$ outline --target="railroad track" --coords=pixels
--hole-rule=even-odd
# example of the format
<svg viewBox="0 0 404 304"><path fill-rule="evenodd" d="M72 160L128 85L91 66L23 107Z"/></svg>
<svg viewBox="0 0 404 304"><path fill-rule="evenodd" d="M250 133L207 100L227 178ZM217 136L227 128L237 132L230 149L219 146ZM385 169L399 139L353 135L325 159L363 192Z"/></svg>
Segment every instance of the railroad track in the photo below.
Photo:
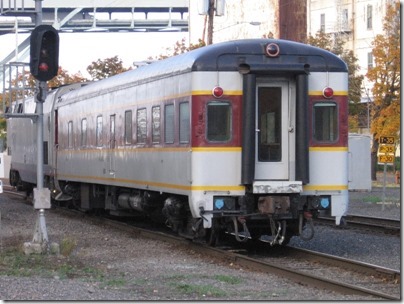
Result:
<svg viewBox="0 0 404 304"><path fill-rule="evenodd" d="M353 229L359 229L373 231L381 233L396 235L400 236L401 232L401 221L399 220L390 219L375 217L370 217L355 215L346 215L346 226L341 226L342 228ZM335 227L334 219L330 217L322 216L315 219L315 223L318 223L330 225L334 225Z"/></svg>
<svg viewBox="0 0 404 304"><path fill-rule="evenodd" d="M309 259L316 262L322 261L322 269L317 268L314 274L309 268L308 271L296 270L296 265L282 265L277 258L275 262L268 261L274 258L268 258L248 256L247 251L241 248L217 248L208 246L204 244L187 240L163 231L150 230L134 226L130 224L109 219L90 216L87 218L95 224L106 225L124 231L152 239L162 241L173 243L178 246L182 246L188 250L192 250L201 253L202 255L214 257L220 260L232 263L251 270L267 273L275 274L293 281L299 284L323 289L350 295L356 295L378 299L400 300L400 272L386 268L364 263L352 261L328 255L290 247L280 248L280 250L288 250L290 256L300 256L300 262ZM323 271L331 266L328 265L332 265L333 269L339 265L344 265L337 268L353 268L350 274L355 273L362 286L353 282L339 281L325 277ZM72 210L60 209L54 211L69 216L73 216ZM388 289L389 292L378 291L375 286L382 284L384 289ZM268 252L274 249L266 246ZM367 284L363 285L363 280L367 280Z"/></svg>
<svg viewBox="0 0 404 304"><path fill-rule="evenodd" d="M276 258L272 253L269 257L268 254L256 254L251 257L265 262L269 261L282 267L297 269L303 274L307 274L316 286L345 294L371 295L375 297L379 297L384 299L399 300L401 296L401 276L400 271L361 262L335 256L298 248L287 246L279 249L276 253Z"/></svg>
<svg viewBox="0 0 404 304"><path fill-rule="evenodd" d="M364 263L353 261L315 252L290 247L276 248L262 245L262 248L266 248L265 254L250 254L244 248L213 248L204 244L187 240L162 231L153 231L113 220L99 217L90 216L80 213L87 220L100 225L107 225L116 229L143 236L151 239L168 242L196 251L204 255L208 255L224 261L229 261L242 267L259 272L275 274L300 284L332 291L347 295L356 295L378 299L401 300L400 287L401 276L399 271ZM77 211L59 208L51 210L63 216L72 216L77 217ZM9 194L16 195L12 190ZM24 197L22 193L18 195Z"/></svg>

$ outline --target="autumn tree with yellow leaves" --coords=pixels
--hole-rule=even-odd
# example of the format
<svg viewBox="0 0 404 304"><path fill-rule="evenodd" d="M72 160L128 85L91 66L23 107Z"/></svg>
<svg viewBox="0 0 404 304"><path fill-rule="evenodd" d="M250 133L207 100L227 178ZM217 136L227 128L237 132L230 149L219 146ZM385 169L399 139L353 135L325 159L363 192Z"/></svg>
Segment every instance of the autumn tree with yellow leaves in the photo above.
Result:
<svg viewBox="0 0 404 304"><path fill-rule="evenodd" d="M378 35L374 38L372 51L374 62L374 67L370 69L366 75L368 79L374 83L372 90L373 98L373 103L371 109L371 132L373 136L372 155L372 179L376 181L377 152L379 145L379 140L381 136L394 136L398 142L400 135L400 114L401 110L400 103L401 96L400 75L401 71L400 54L400 2L396 1L387 5L386 15L383 24L384 35Z"/></svg>

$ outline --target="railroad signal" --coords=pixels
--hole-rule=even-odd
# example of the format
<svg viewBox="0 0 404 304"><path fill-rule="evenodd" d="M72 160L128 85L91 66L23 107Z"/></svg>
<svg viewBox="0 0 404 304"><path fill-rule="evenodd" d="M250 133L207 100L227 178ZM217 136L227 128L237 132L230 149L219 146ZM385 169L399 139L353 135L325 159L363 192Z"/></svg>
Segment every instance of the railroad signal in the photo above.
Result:
<svg viewBox="0 0 404 304"><path fill-rule="evenodd" d="M59 66L59 35L55 28L49 25L40 25L33 30L30 39L30 72L37 80L44 81L50 80L57 75Z"/></svg>

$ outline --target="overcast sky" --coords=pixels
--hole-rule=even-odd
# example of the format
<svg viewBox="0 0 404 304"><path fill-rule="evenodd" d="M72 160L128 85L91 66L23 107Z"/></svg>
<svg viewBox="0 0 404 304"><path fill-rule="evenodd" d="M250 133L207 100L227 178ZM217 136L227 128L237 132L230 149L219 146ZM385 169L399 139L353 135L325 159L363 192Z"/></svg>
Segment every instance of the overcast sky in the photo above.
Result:
<svg viewBox="0 0 404 304"><path fill-rule="evenodd" d="M64 33L60 34L59 65L71 74L81 72L83 76L88 77L86 70L87 66L98 59L104 59L117 55L123 62L124 67L132 66L134 61L142 61L147 60L149 56L155 57L161 54L166 54L166 48L173 48L176 42L184 38L188 40L188 32L173 32L155 33L132 32L130 33ZM20 44L29 34L18 34L18 37L14 34L8 34L6 35L0 35L0 61L11 52L14 52L17 40ZM19 61L29 62L29 53L25 59L19 58Z"/></svg>

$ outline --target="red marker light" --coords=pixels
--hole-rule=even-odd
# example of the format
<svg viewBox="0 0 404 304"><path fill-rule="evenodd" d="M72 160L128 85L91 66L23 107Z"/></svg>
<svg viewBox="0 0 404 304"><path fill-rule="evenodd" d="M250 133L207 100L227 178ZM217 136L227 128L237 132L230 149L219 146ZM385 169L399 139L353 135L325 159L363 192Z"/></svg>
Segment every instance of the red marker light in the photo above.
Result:
<svg viewBox="0 0 404 304"><path fill-rule="evenodd" d="M212 95L216 98L221 98L223 94L224 91L223 90L221 87L217 86L218 87L214 87L212 91Z"/></svg>
<svg viewBox="0 0 404 304"><path fill-rule="evenodd" d="M270 57L275 57L279 55L280 51L279 45L278 45L275 43L269 43L265 48L266 55Z"/></svg>
<svg viewBox="0 0 404 304"><path fill-rule="evenodd" d="M38 69L42 72L47 72L49 70L49 66L45 63L40 63L38 67Z"/></svg>
<svg viewBox="0 0 404 304"><path fill-rule="evenodd" d="M323 96L326 98L332 98L334 93L332 88L328 87L325 87L323 90Z"/></svg>

